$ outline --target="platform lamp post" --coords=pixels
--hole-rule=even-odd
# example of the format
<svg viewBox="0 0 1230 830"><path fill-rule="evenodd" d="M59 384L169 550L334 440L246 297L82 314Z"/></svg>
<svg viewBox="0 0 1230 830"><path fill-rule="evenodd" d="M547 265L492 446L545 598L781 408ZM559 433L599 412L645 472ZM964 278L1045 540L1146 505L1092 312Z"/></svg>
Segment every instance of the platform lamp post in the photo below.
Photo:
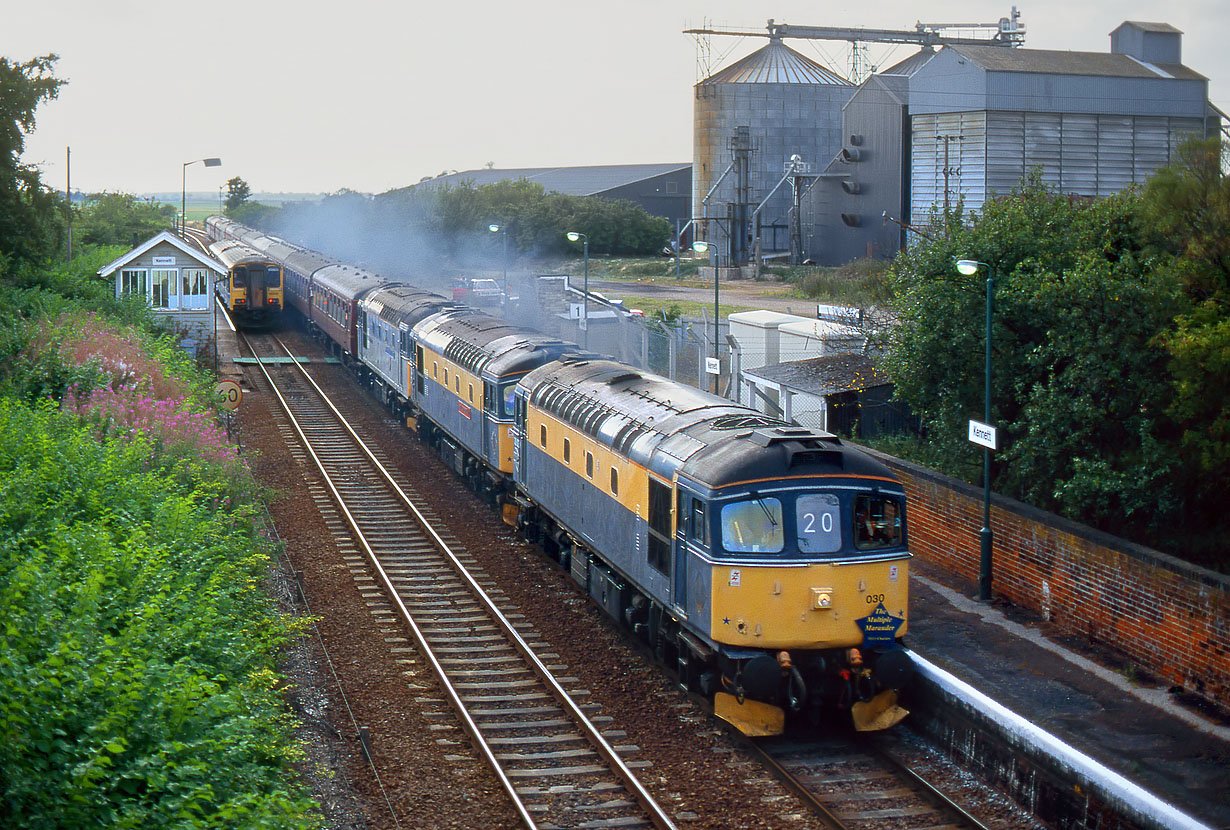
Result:
<svg viewBox="0 0 1230 830"><path fill-rule="evenodd" d="M992 325L994 282L991 266L985 262L963 259L956 262L958 272L966 276L975 276L980 268L986 269L985 348L984 415L984 422L981 426L974 421L970 421L970 439L984 447L984 497L983 526L980 531L980 547L979 600L985 602L992 599L992 549L993 537L990 520L991 480L991 452L996 446L996 431L991 425L992 345Z"/></svg>
<svg viewBox="0 0 1230 830"><path fill-rule="evenodd" d="M583 290L583 314L582 319L583 347L588 348L588 328L589 324L588 313L588 301L589 297L588 286L588 238L586 234L578 232L567 232L568 241L575 242L579 241L583 242L584 273Z"/></svg>
<svg viewBox="0 0 1230 830"><path fill-rule="evenodd" d="M198 159L183 163L181 186L181 216L180 235L183 236L186 231L186 167L197 162L203 163L207 167L216 167L222 164L220 158L205 158L203 159Z"/></svg>
<svg viewBox="0 0 1230 830"><path fill-rule="evenodd" d="M508 237L506 225L499 223L493 223L488 226L489 232L502 234L503 240L503 291L505 308L507 309L509 300L508 285Z"/></svg>

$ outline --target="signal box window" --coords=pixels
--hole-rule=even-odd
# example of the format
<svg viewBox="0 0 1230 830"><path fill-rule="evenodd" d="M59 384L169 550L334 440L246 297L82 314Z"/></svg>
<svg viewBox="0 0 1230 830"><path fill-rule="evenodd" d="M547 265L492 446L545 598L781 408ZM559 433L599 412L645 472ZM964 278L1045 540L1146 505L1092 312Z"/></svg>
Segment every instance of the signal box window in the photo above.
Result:
<svg viewBox="0 0 1230 830"><path fill-rule="evenodd" d="M901 507L899 498L873 495L861 495L855 499L855 548L862 550L895 547L903 545L903 532L901 524Z"/></svg>

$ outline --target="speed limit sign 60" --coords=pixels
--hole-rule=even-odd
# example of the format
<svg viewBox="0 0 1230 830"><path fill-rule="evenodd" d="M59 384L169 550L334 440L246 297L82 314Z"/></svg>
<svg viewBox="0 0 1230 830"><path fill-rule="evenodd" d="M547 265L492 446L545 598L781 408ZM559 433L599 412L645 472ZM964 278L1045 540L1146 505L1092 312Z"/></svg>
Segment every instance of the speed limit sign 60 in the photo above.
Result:
<svg viewBox="0 0 1230 830"><path fill-rule="evenodd" d="M215 399L222 408L230 411L234 411L238 408L242 400L242 389L236 382L227 380L218 382L213 389L214 393Z"/></svg>

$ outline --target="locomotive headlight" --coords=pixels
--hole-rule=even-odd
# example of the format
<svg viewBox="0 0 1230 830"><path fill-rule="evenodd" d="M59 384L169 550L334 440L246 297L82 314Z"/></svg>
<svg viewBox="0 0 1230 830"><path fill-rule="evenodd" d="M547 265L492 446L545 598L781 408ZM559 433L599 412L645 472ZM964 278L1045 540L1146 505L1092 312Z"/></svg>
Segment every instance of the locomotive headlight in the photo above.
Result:
<svg viewBox="0 0 1230 830"><path fill-rule="evenodd" d="M812 608L815 610L826 610L832 607L832 588L812 588Z"/></svg>

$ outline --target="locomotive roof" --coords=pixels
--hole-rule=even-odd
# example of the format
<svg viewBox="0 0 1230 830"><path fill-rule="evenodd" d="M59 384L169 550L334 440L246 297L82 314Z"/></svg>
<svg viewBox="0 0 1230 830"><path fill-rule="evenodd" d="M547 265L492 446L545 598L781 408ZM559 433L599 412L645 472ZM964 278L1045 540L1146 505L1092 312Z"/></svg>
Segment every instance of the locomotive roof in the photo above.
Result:
<svg viewBox="0 0 1230 830"><path fill-rule="evenodd" d="M484 374L489 375L496 379L521 375L547 362L559 359L562 355L579 352L579 348L574 344L551 337L535 331L524 330L519 333L495 340L488 347L491 357L484 367Z"/></svg>
<svg viewBox="0 0 1230 830"><path fill-rule="evenodd" d="M453 302L444 297L429 291L405 284L390 284L383 287L363 300L363 304L368 313L375 313L383 320L394 326L412 327L426 316L454 306Z"/></svg>
<svg viewBox="0 0 1230 830"><path fill-rule="evenodd" d="M425 320L416 326L415 333L419 340L474 374L479 374L494 357L505 352L517 342L543 336L535 331L511 324L502 319L464 307ZM495 347L496 341L505 341Z"/></svg>
<svg viewBox="0 0 1230 830"><path fill-rule="evenodd" d="M676 472L712 489L743 482L807 475L867 475L892 478L887 469L862 453L843 445L835 435L801 428L695 388L609 360L595 360L583 357L567 357L533 371L522 383L530 389L530 403L559 417L592 437L668 479Z"/></svg>

